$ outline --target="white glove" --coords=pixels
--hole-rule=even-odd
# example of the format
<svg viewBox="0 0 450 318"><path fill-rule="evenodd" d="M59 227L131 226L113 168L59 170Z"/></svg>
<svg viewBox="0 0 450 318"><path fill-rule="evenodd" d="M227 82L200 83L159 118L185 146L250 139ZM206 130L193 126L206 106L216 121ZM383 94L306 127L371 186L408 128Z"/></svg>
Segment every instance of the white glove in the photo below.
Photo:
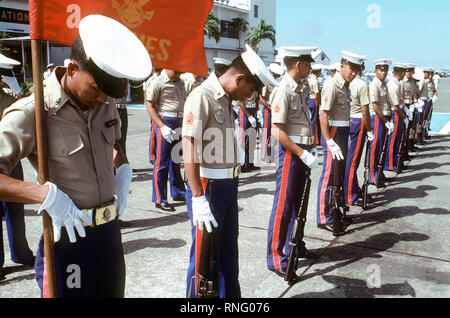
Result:
<svg viewBox="0 0 450 318"><path fill-rule="evenodd" d="M420 106L417 108L419 113L422 113L423 111L423 107Z"/></svg>
<svg viewBox="0 0 450 318"><path fill-rule="evenodd" d="M22 93L24 92L18 83L16 77L14 77L2 75L2 79L10 88L14 96L16 96Z"/></svg>
<svg viewBox="0 0 450 318"><path fill-rule="evenodd" d="M374 139L374 135L373 131L368 131L367 133L367 137L368 141L373 141Z"/></svg>
<svg viewBox="0 0 450 318"><path fill-rule="evenodd" d="M209 203L204 195L199 197L192 197L192 202L193 224L195 227L198 223L199 230L203 231L203 223L205 224L206 229L209 233L212 231L211 222L215 227L219 226L213 215L210 208Z"/></svg>
<svg viewBox="0 0 450 318"><path fill-rule="evenodd" d="M38 213L45 209L52 219L54 235L54 241L56 242L60 240L61 232L61 227L65 226L71 243L76 242L76 237L74 229L75 227L80 237L85 237L86 235L82 221L88 224L92 224L92 220L79 209L75 205L67 194L58 189L56 185L50 182L44 184L49 186L49 191L45 200L39 209Z"/></svg>
<svg viewBox="0 0 450 318"><path fill-rule="evenodd" d="M245 163L245 152L243 148L241 146L237 145L238 152L239 156L239 162L242 167Z"/></svg>
<svg viewBox="0 0 450 318"><path fill-rule="evenodd" d="M333 160L334 159L341 160L345 159L344 158L343 154L339 146L335 143L333 139L330 139L326 141L326 142L332 153Z"/></svg>
<svg viewBox="0 0 450 318"><path fill-rule="evenodd" d="M408 107L404 107L403 110L408 117L411 116L411 112Z"/></svg>
<svg viewBox="0 0 450 318"><path fill-rule="evenodd" d="M317 157L306 150L304 150L302 156L301 154L300 159L310 168L314 168L318 166L318 159Z"/></svg>
<svg viewBox="0 0 450 318"><path fill-rule="evenodd" d="M173 134L176 132L170 128L166 125L165 125L159 129L161 129L161 132L164 138L167 142L172 143L174 141Z"/></svg>
<svg viewBox="0 0 450 318"><path fill-rule="evenodd" d="M250 123L253 128L256 128L256 119L252 116L251 115L248 119Z"/></svg>
<svg viewBox="0 0 450 318"><path fill-rule="evenodd" d="M403 120L405 124L405 127L408 127L409 121L408 117L407 117L404 119Z"/></svg>
<svg viewBox="0 0 450 318"><path fill-rule="evenodd" d="M116 174L114 178L115 189L116 199L116 208L119 218L123 214L127 206L127 196L128 196L132 178L132 167L128 164L123 164L116 170Z"/></svg>
<svg viewBox="0 0 450 318"><path fill-rule="evenodd" d="M389 135L392 134L393 130L394 132L394 124L391 122L389 121L385 123L386 128L388 129L388 133Z"/></svg>
<svg viewBox="0 0 450 318"><path fill-rule="evenodd" d="M438 99L437 95L434 95L432 98L432 103L435 104L436 103Z"/></svg>

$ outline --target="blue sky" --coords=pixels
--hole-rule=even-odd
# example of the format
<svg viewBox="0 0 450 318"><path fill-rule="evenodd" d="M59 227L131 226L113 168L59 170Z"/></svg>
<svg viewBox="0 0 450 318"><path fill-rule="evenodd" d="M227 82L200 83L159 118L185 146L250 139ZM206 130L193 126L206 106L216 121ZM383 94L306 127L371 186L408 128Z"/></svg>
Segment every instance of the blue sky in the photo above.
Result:
<svg viewBox="0 0 450 318"><path fill-rule="evenodd" d="M411 62L421 66L432 66L436 68L442 67L450 69L450 0L427 0L423 1L399 0L342 0L338 1L326 0L277 0L276 17L277 47L285 45L294 45L317 46L325 51L333 62L339 62L341 55L341 49L367 56L368 60L366 70L370 70L374 60L381 58L390 58L397 62ZM378 17L373 9L368 12L375 4L379 12ZM376 27L370 29L367 25Z"/></svg>

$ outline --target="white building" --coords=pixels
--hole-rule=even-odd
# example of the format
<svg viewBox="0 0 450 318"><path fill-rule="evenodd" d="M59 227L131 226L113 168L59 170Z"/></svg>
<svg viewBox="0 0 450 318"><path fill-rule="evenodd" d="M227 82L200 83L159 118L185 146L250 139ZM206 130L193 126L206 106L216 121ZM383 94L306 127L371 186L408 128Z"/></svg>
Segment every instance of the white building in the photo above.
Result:
<svg viewBox="0 0 450 318"><path fill-rule="evenodd" d="M205 50L208 66L212 71L213 67L213 57L220 57L232 60L239 55L239 47L241 50L245 48L245 40L252 27L258 25L262 19L268 24L275 28L276 20L276 0L215 0L211 11L219 20L221 35L220 41L217 43L213 38L209 38L205 34L204 39ZM258 53L266 64L273 62L275 57L275 50L270 40L263 40L260 44ZM247 33L242 33L238 34L228 27L234 17L239 17L244 19L249 22Z"/></svg>

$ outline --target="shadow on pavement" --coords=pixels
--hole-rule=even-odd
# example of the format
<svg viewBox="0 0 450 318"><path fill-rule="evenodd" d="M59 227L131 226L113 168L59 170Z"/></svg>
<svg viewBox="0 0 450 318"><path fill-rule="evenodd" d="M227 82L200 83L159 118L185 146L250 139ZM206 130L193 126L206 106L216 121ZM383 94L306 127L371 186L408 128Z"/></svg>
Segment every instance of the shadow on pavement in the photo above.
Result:
<svg viewBox="0 0 450 318"><path fill-rule="evenodd" d="M135 220L126 220L130 224L127 228L122 230L122 235L125 235L142 231L149 230L155 228L159 228L163 226L170 226L175 224L189 221L189 217L187 216L186 212L181 212L183 213L172 214L157 218L151 218ZM128 230L132 228L139 228L135 230Z"/></svg>
<svg viewBox="0 0 450 318"><path fill-rule="evenodd" d="M147 238L145 239L140 239L128 241L123 243L124 254L130 254L139 250L147 248L179 248L184 246L188 243L181 239L177 239L161 240L157 238Z"/></svg>

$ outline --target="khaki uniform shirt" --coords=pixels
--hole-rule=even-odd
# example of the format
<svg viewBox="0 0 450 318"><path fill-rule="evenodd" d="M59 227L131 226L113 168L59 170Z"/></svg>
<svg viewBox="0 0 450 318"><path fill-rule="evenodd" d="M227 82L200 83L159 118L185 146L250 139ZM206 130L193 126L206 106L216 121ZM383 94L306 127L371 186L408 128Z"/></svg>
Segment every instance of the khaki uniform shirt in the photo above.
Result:
<svg viewBox="0 0 450 318"><path fill-rule="evenodd" d="M402 97L405 104L413 104L416 97L416 84L414 80L410 80L405 77L400 83L400 88Z"/></svg>
<svg viewBox="0 0 450 318"><path fill-rule="evenodd" d="M324 84L322 91L322 97L320 109L321 110L329 111L329 120L340 121L349 121L350 117L350 91L348 83L343 79L342 75L338 72L336 72L335 76L327 80Z"/></svg>
<svg viewBox="0 0 450 318"><path fill-rule="evenodd" d="M433 81L431 79L427 79L426 82L426 83L428 90L428 99L432 99L436 91L435 85Z"/></svg>
<svg viewBox="0 0 450 318"><path fill-rule="evenodd" d="M317 77L313 74L307 78L307 79L310 89L309 99L315 98L315 94L319 94L319 82Z"/></svg>
<svg viewBox="0 0 450 318"><path fill-rule="evenodd" d="M419 95L421 99L423 99L427 100L428 98L429 93L428 92L428 87L426 83L425 79L421 79L418 83Z"/></svg>
<svg viewBox="0 0 450 318"><path fill-rule="evenodd" d="M147 100L156 103L158 112L182 112L183 110L186 97L186 91L183 80L179 79L175 82L170 79L164 69L160 76L156 77L150 84L150 86L147 91Z"/></svg>
<svg viewBox="0 0 450 318"><path fill-rule="evenodd" d="M199 162L201 167L215 169L232 168L239 164L237 148L237 143L234 130L235 124L235 119L232 107L231 99L221 85L215 73L211 73L211 75L197 88L190 94L186 101L182 129L182 136L194 138L194 142L196 154L195 158L196 162Z"/></svg>
<svg viewBox="0 0 450 318"><path fill-rule="evenodd" d="M272 123L276 123L285 125L285 131L290 136L313 136L312 124L311 122L308 101L309 91L307 82L305 86L306 79L297 84L290 75L286 73L283 77L278 87L273 90L270 98L272 119Z"/></svg>
<svg viewBox="0 0 450 318"><path fill-rule="evenodd" d="M0 90L0 120L5 109L15 102L16 100L16 98L10 94L5 93L3 90Z"/></svg>
<svg viewBox="0 0 450 318"><path fill-rule="evenodd" d="M391 102L392 102L392 107L396 105L400 105L402 104L401 93L400 84L399 80L394 77L387 83L387 86Z"/></svg>
<svg viewBox="0 0 450 318"><path fill-rule="evenodd" d="M351 114L358 114L362 113L362 106L370 104L369 91L368 86L364 80L363 81L359 75L349 84L349 86L351 97Z"/></svg>
<svg viewBox="0 0 450 318"><path fill-rule="evenodd" d="M57 185L59 189L67 194L79 209L94 208L113 199L114 189L113 147L120 135L120 120L115 105L111 103L89 108L87 116L61 87L59 80L65 72L65 68L58 67L48 79L44 94L47 119L49 181ZM37 171L38 164L35 132L34 95L19 100L6 110L0 125L0 173L9 175L11 171L22 158L26 157ZM112 126L107 128L107 123L114 120L117 122Z"/></svg>
<svg viewBox="0 0 450 318"><path fill-rule="evenodd" d="M186 80L185 83L186 96L190 96L188 95L197 87L201 85L201 82L197 80Z"/></svg>
<svg viewBox="0 0 450 318"><path fill-rule="evenodd" d="M385 115L389 116L392 114L391 107L391 103L387 86L385 82L381 82L376 76L369 85L370 103L370 110L371 114L374 114L373 105L374 102L378 103L380 109Z"/></svg>

